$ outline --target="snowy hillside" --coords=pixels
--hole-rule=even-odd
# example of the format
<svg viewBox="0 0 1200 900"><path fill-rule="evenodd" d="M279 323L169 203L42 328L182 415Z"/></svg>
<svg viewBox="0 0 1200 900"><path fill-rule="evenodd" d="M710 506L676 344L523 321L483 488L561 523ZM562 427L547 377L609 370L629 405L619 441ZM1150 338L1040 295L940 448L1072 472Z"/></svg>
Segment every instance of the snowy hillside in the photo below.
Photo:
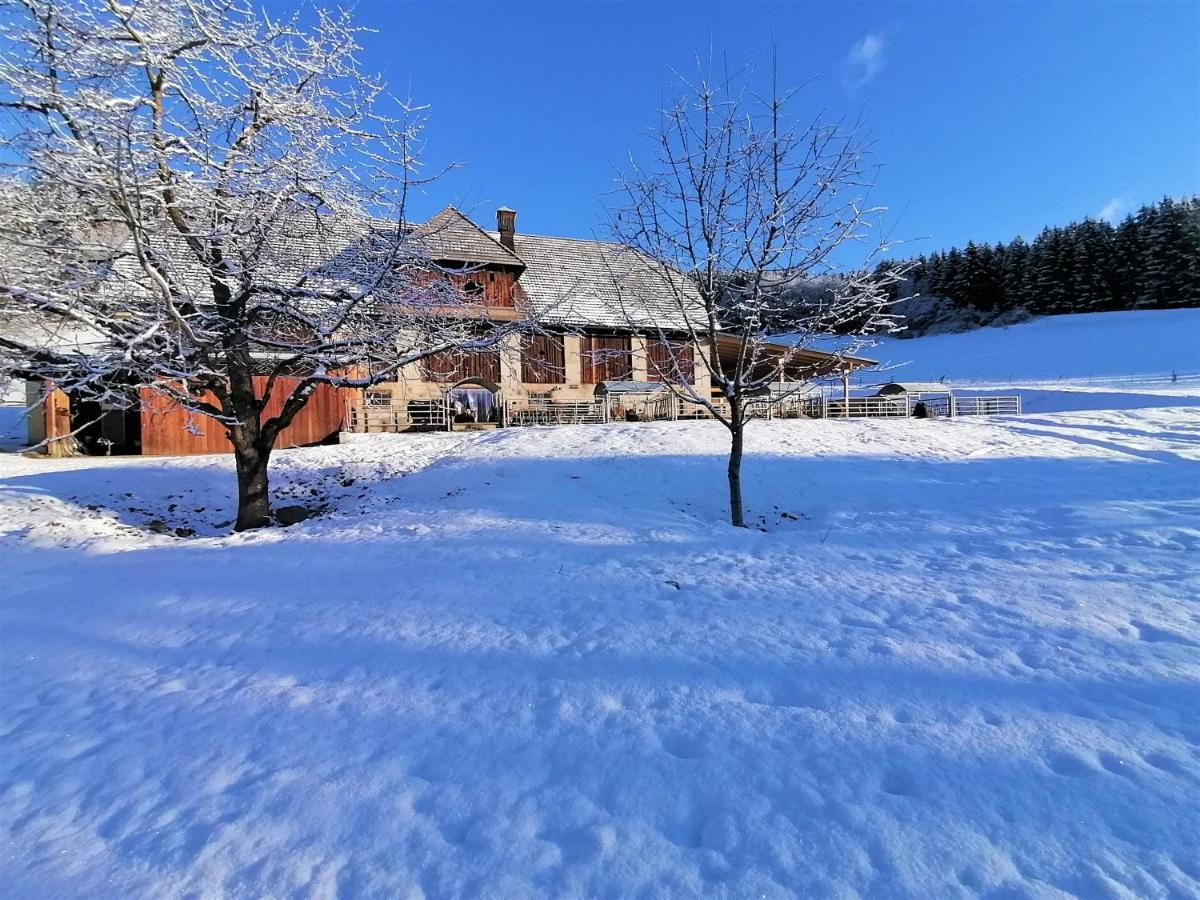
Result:
<svg viewBox="0 0 1200 900"><path fill-rule="evenodd" d="M342 446L280 452L274 481L282 496L326 505L325 515L290 528L229 537L231 462L223 457L49 461L0 458L0 632L3 636L0 706L0 880L10 897L270 896L387 897L1195 896L1200 893L1200 511L1196 496L1200 416L1181 408L984 420L778 421L751 427L746 470L751 519L766 530L734 531L722 524L723 429L713 423L644 424L360 438ZM199 533L186 539L150 531L151 521Z"/></svg>
<svg viewBox="0 0 1200 900"><path fill-rule="evenodd" d="M886 341L866 354L892 368L887 374L896 380L927 381L943 379L958 384L975 382L999 385L1013 383L1068 381L1170 383L1171 376L1200 378L1200 309L1175 309L1064 315L1032 320L1004 328L984 328L969 332Z"/></svg>
<svg viewBox="0 0 1200 900"><path fill-rule="evenodd" d="M0 404L0 452L10 451L19 449L27 444L28 432L28 425L25 406L14 404L8 405Z"/></svg>

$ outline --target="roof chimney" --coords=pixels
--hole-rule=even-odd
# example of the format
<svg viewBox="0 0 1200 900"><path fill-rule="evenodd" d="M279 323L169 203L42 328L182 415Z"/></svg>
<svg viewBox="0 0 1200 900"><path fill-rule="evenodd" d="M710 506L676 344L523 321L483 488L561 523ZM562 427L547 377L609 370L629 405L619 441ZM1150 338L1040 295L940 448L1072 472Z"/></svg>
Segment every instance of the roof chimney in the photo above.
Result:
<svg viewBox="0 0 1200 900"><path fill-rule="evenodd" d="M515 253L515 223L516 211L507 207L500 207L496 213L497 226L500 242L511 251Z"/></svg>

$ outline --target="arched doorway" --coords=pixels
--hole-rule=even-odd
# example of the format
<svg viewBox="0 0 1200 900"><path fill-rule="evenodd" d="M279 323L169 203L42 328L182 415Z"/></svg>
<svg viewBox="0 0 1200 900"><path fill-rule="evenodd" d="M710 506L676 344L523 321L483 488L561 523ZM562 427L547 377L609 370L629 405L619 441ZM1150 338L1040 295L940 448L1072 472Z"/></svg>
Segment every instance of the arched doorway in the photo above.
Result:
<svg viewBox="0 0 1200 900"><path fill-rule="evenodd" d="M451 427L494 427L499 425L501 418L501 390L499 386L486 378L472 377L460 381L447 388L446 397Z"/></svg>

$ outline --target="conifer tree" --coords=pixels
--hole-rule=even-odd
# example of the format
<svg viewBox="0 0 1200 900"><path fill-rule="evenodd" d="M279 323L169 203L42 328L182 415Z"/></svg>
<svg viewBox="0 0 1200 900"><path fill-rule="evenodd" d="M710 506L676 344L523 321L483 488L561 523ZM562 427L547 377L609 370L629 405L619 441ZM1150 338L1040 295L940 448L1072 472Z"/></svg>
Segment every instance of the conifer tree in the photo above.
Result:
<svg viewBox="0 0 1200 900"><path fill-rule="evenodd" d="M1040 315L1125 309L1200 306L1200 196L1177 200L1168 197L1129 216L1118 225L1091 218L1062 227L1046 227L1030 245L1021 236L995 246L968 241L966 247L935 252L910 264L911 277L900 287L899 300L916 294L941 299L947 309L976 310L986 322L990 316L1021 309Z"/></svg>

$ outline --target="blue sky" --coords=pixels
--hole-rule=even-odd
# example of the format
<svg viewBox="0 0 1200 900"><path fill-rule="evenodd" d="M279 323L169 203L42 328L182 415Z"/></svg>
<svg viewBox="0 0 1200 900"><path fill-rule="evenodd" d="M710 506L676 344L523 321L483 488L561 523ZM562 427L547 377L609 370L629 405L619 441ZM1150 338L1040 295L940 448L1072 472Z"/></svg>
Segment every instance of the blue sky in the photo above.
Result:
<svg viewBox="0 0 1200 900"><path fill-rule="evenodd" d="M781 82L796 85L818 76L799 98L798 110L862 117L875 141L874 159L881 167L872 199L890 208L893 237L914 238L913 252L1037 233L1043 225L1100 215L1117 215L1162 196L1200 192L1200 4L1193 2L738 3L528 2L517 0L480 4L361 0L356 20L378 32L365 37L365 66L384 73L392 87L432 106L427 157L433 165L455 160L465 164L419 198L414 213L425 214L453 201L487 224L499 204L518 209L518 230L585 237L604 228L603 197L628 150L645 150L644 135L675 68L687 68L697 54L722 53L733 63L768 64L772 39L779 45Z"/></svg>

